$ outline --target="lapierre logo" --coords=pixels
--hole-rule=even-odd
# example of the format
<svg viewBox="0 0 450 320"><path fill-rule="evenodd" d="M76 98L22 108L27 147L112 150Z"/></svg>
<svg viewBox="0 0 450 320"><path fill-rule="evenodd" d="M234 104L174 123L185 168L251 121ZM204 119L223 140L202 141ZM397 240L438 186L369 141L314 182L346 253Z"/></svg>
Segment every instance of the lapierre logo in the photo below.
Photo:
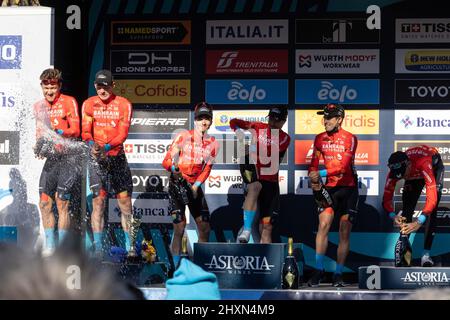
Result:
<svg viewBox="0 0 450 320"><path fill-rule="evenodd" d="M224 272L230 274L251 274L255 273L262 274L271 274L272 270L275 266L274 264L270 264L266 256L243 256L223 255L215 256L217 255L212 255L210 262L205 264L208 270L214 272Z"/></svg>
<svg viewBox="0 0 450 320"><path fill-rule="evenodd" d="M175 50L171 51L165 50L128 51L119 50L111 50L111 69L113 73L118 75L135 74L145 75L156 74L191 74L191 52L187 50Z"/></svg>
<svg viewBox="0 0 450 320"><path fill-rule="evenodd" d="M395 81L395 88L396 95L395 99L396 103L415 104L430 104L437 103L435 104L448 103L450 96L450 79L422 79L418 80L412 79L399 79Z"/></svg>
<svg viewBox="0 0 450 320"><path fill-rule="evenodd" d="M450 127L450 118L446 110L429 110L425 113L421 110L395 110L395 134L427 134L432 135L447 134Z"/></svg>
<svg viewBox="0 0 450 320"><path fill-rule="evenodd" d="M332 102L352 104L379 104L379 80L343 80L339 79L331 80L310 80L296 80L295 83L296 89L295 98L296 104L312 104L328 102Z"/></svg>
<svg viewBox="0 0 450 320"><path fill-rule="evenodd" d="M330 44L357 43L361 44L366 43L379 43L379 38L380 32L376 29L370 30L372 29L367 28L366 19L338 18L340 19L302 19L296 20L296 43L305 43Z"/></svg>
<svg viewBox="0 0 450 320"><path fill-rule="evenodd" d="M296 51L297 60L296 73L328 73L331 71L342 73L379 73L379 50L365 49L367 50L347 49L331 50L327 49L305 50L301 49Z"/></svg>
<svg viewBox="0 0 450 320"><path fill-rule="evenodd" d="M206 24L206 44L223 44L242 43L246 44L269 43L288 43L288 20L209 20Z"/></svg>
<svg viewBox="0 0 450 320"><path fill-rule="evenodd" d="M0 35L0 69L21 69L22 57L22 36L4 35Z"/></svg>
<svg viewBox="0 0 450 320"><path fill-rule="evenodd" d="M419 19L396 19L396 43L446 43L450 42L450 19L426 19L423 18Z"/></svg>
<svg viewBox="0 0 450 320"><path fill-rule="evenodd" d="M411 284L427 286L440 285L447 285L449 282L446 272L406 272L405 276L400 279L406 284Z"/></svg>
<svg viewBox="0 0 450 320"><path fill-rule="evenodd" d="M190 130L190 110L181 111L183 110L178 111L168 110L161 112L142 110L137 110L133 112L133 116L131 120L130 133L171 133L177 130L181 129Z"/></svg>
<svg viewBox="0 0 450 320"><path fill-rule="evenodd" d="M278 73L288 73L288 50L236 50L230 51L216 50L207 51L206 64L206 74L243 74L247 73L251 74Z"/></svg>

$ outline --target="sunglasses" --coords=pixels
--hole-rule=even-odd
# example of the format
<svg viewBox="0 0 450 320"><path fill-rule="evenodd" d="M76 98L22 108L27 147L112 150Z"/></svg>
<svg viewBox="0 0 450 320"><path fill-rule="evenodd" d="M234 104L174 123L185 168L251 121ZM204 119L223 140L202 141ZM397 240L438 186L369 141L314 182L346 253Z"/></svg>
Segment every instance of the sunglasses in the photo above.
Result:
<svg viewBox="0 0 450 320"><path fill-rule="evenodd" d="M41 81L41 85L54 85L59 84L59 80L55 79L45 79Z"/></svg>
<svg viewBox="0 0 450 320"><path fill-rule="evenodd" d="M397 170L401 168L402 166L406 165L406 161L402 161L402 162L390 164L387 166L392 170Z"/></svg>

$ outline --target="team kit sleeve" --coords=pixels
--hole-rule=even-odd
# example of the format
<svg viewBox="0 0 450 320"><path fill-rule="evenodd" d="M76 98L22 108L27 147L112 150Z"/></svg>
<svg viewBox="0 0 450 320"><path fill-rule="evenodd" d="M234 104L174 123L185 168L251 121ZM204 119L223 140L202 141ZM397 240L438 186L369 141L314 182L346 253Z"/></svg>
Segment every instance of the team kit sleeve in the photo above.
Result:
<svg viewBox="0 0 450 320"><path fill-rule="evenodd" d="M63 137L78 138L80 135L80 119L78 109L78 105L75 99L71 98L67 106L68 128L63 133Z"/></svg>
<svg viewBox="0 0 450 320"><path fill-rule="evenodd" d="M382 204L385 211L389 213L394 212L393 201L392 203L395 187L398 181L397 179L390 178L390 172L388 172L388 173L384 189Z"/></svg>
<svg viewBox="0 0 450 320"><path fill-rule="evenodd" d="M83 103L82 108L82 119L81 132L82 140L87 142L89 143L90 141L94 142L94 139L92 131L93 127L93 111L92 106L88 100L87 100Z"/></svg>
<svg viewBox="0 0 450 320"><path fill-rule="evenodd" d="M174 165L173 158L173 153L178 149L180 149L183 139L183 134L179 133L175 138L172 143L168 150L162 163L162 165L167 171L172 172L172 166Z"/></svg>
<svg viewBox="0 0 450 320"><path fill-rule="evenodd" d="M131 103L127 100L123 100L125 101L121 103L121 115L119 120L118 129L118 133L108 144L113 148L124 143L128 136L129 128L131 123L132 111L132 107Z"/></svg>
<svg viewBox="0 0 450 320"><path fill-rule="evenodd" d="M199 186L204 183L209 176L211 172L216 157L219 151L219 145L217 141L218 140L214 140L213 145L214 143L211 153L208 158L208 159L205 164L204 169L201 174L197 177L195 184L195 185Z"/></svg>
<svg viewBox="0 0 450 320"><path fill-rule="evenodd" d="M425 215L429 216L437 206L437 189L435 177L433 172L431 160L428 158L423 158L421 166L421 173L424 178L426 187L426 200L425 205L422 211Z"/></svg>
<svg viewBox="0 0 450 320"><path fill-rule="evenodd" d="M247 130L252 128L252 124L251 122L235 118L230 120L230 127L233 131L237 131L235 130L240 129Z"/></svg>
<svg viewBox="0 0 450 320"><path fill-rule="evenodd" d="M312 172L313 171L318 171L320 156L321 158L321 151L319 143L319 136L316 136L313 146L313 151L310 166L309 165L308 173Z"/></svg>

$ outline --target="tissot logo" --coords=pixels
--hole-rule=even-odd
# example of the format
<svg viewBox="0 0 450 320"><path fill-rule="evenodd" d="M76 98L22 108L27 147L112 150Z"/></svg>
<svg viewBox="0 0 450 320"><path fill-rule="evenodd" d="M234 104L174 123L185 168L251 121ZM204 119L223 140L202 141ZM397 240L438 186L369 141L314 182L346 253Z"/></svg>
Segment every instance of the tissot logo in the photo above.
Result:
<svg viewBox="0 0 450 320"><path fill-rule="evenodd" d="M450 43L450 19L438 19L434 18L432 19L419 18L415 19L396 19L396 43Z"/></svg>
<svg viewBox="0 0 450 320"><path fill-rule="evenodd" d="M361 19L343 18L341 19L302 19L296 20L296 43L319 43L323 44L364 43L379 43L379 38L380 32L376 29L371 30L367 28L366 19Z"/></svg>
<svg viewBox="0 0 450 320"><path fill-rule="evenodd" d="M177 130L181 129L190 130L190 111L188 110L180 111L176 110L167 110L159 112L147 110L135 110L131 120L130 133L171 133Z"/></svg>
<svg viewBox="0 0 450 320"><path fill-rule="evenodd" d="M231 51L217 50L213 50L207 51L206 62L206 74L254 74L277 73L288 73L288 50L267 50L235 50Z"/></svg>
<svg viewBox="0 0 450 320"><path fill-rule="evenodd" d="M19 163L20 134L16 131L0 131L0 165L18 165Z"/></svg>
<svg viewBox="0 0 450 320"><path fill-rule="evenodd" d="M418 80L414 79L399 79L395 81L395 92L396 94L395 99L396 103L401 104L439 104L448 103L450 96L450 79L422 79Z"/></svg>
<svg viewBox="0 0 450 320"><path fill-rule="evenodd" d="M125 153L127 157L129 163L156 163L160 164L163 160L167 151L170 147L172 141L168 139L166 140L139 139L127 139L124 144Z"/></svg>
<svg viewBox="0 0 450 320"><path fill-rule="evenodd" d="M170 51L166 50L138 50L134 51L126 50L111 50L111 69L114 75L126 75L130 74L134 75L171 74L191 74L191 51L185 50L174 50Z"/></svg>

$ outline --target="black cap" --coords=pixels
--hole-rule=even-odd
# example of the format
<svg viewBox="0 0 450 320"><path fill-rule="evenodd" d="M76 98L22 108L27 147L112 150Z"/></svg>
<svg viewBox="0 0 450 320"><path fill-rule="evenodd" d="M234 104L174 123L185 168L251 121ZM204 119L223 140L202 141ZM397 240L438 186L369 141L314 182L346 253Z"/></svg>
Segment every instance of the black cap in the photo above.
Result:
<svg viewBox="0 0 450 320"><path fill-rule="evenodd" d="M323 111L318 111L317 114L320 115L324 115L324 117L329 118L338 117L342 117L342 119L345 115L345 112L344 107L338 104L328 104L324 107Z"/></svg>
<svg viewBox="0 0 450 320"><path fill-rule="evenodd" d="M101 70L96 73L94 84L99 84L107 86L112 86L113 82L113 78L112 73L108 70Z"/></svg>
<svg viewBox="0 0 450 320"><path fill-rule="evenodd" d="M194 118L196 119L204 115L205 115L212 119L213 117L212 107L207 103L205 102L200 102L195 106L194 113Z"/></svg>
<svg viewBox="0 0 450 320"><path fill-rule="evenodd" d="M272 117L276 119L277 120L286 120L288 115L288 112L287 108L278 107L274 107L270 109L269 113L269 117Z"/></svg>
<svg viewBox="0 0 450 320"><path fill-rule="evenodd" d="M392 178L401 179L405 173L407 165L408 159L408 157L406 153L401 151L397 151L393 153L389 156L388 162L388 166L390 170L390 178Z"/></svg>

